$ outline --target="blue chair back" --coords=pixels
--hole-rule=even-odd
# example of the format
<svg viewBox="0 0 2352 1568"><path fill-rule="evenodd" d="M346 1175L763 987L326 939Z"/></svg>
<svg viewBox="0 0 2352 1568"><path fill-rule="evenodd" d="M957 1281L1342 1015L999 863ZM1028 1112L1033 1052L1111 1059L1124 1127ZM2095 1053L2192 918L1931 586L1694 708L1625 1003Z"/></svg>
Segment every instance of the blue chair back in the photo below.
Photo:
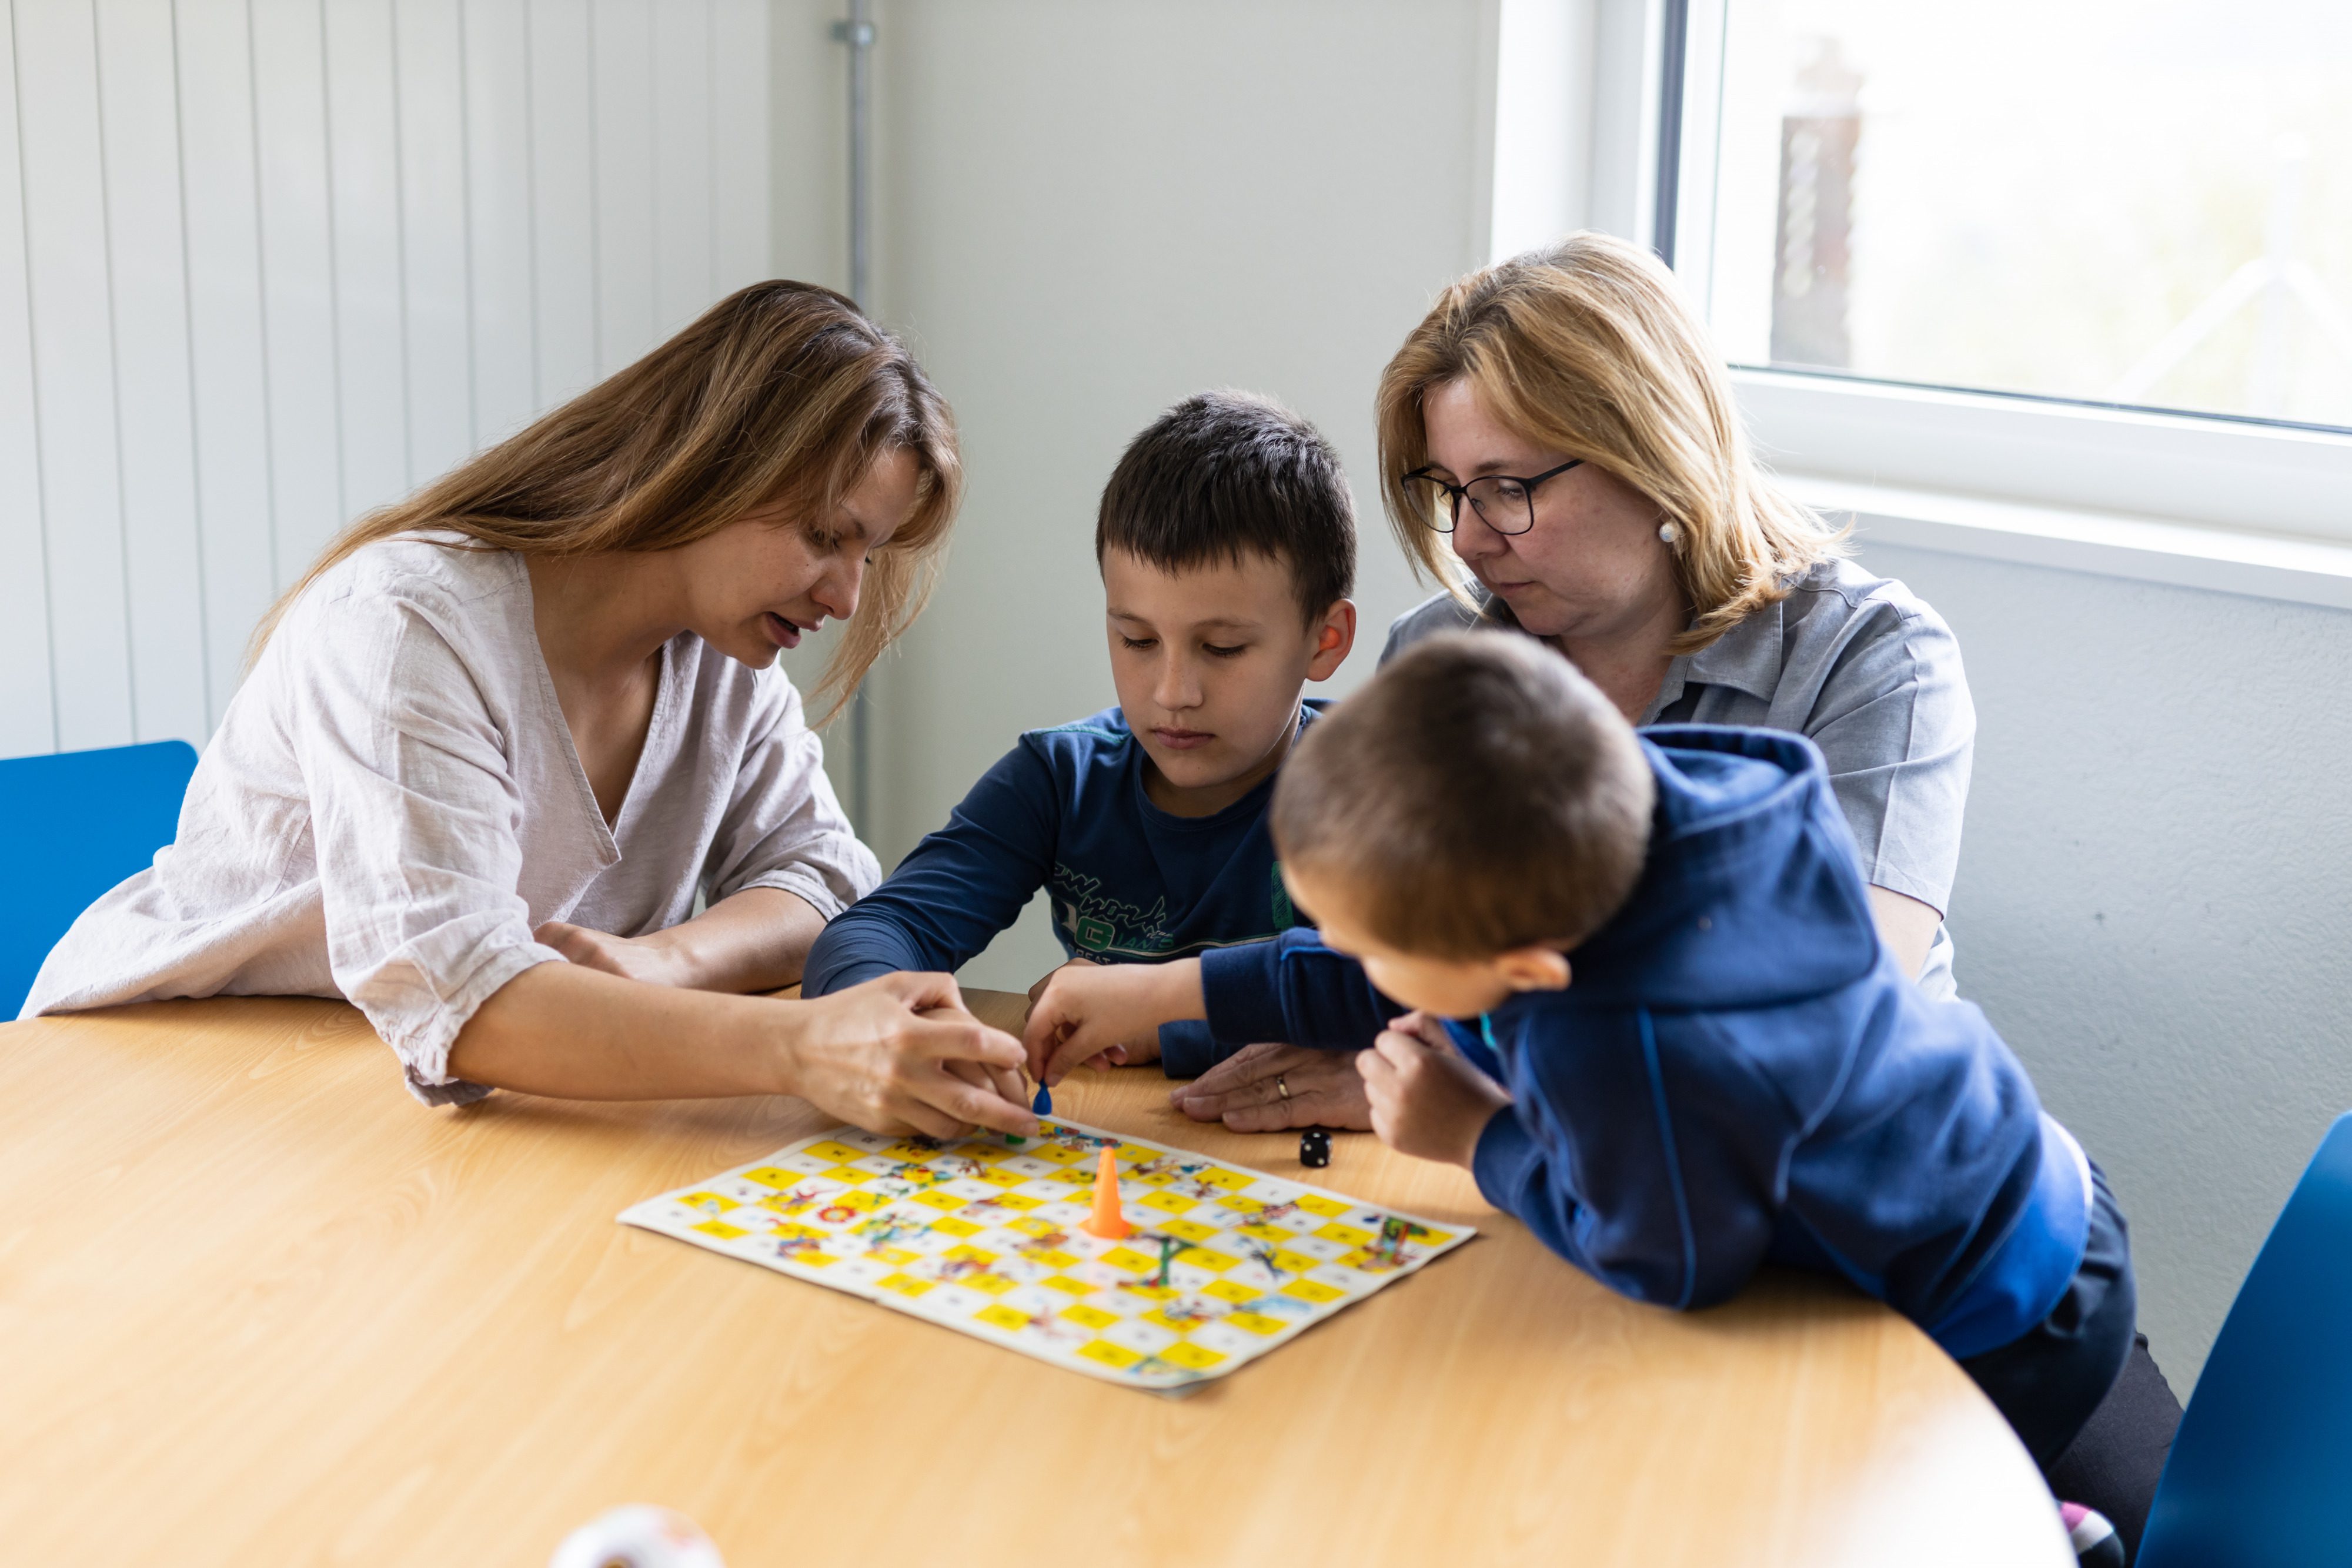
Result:
<svg viewBox="0 0 2352 1568"><path fill-rule="evenodd" d="M2139 1568L2245 1568L2352 1563L2352 1113L2337 1118L2293 1193L2239 1291L2179 1427L2136 1561Z"/></svg>
<svg viewBox="0 0 2352 1568"><path fill-rule="evenodd" d="M151 862L157 850L173 841L183 799L198 757L184 740L0 760L0 1021L16 1018L44 958L80 913L97 898Z"/></svg>

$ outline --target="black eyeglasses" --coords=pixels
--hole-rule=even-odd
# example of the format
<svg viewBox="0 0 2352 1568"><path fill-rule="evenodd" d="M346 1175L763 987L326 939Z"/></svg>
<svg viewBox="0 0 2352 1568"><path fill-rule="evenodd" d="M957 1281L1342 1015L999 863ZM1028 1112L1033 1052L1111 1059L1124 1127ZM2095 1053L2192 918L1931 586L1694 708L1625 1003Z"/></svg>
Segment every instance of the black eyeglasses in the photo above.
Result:
<svg viewBox="0 0 2352 1568"><path fill-rule="evenodd" d="M1534 496L1538 486L1582 464L1583 459L1573 459L1534 476L1483 476L1459 486L1438 478L1426 467L1402 476L1405 491L1425 506L1424 519L1434 531L1450 535L1458 524L1461 503L1466 498L1483 522L1500 535L1526 534L1534 525ZM1441 508L1440 498L1449 503Z"/></svg>

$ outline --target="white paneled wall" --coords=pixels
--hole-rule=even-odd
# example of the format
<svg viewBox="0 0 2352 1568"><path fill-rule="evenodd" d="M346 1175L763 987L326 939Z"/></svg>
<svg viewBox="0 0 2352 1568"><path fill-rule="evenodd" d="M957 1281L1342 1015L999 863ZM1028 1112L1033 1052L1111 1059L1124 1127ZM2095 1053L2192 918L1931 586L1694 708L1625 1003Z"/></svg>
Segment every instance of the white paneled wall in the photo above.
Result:
<svg viewBox="0 0 2352 1568"><path fill-rule="evenodd" d="M0 756L208 735L236 686L247 638L266 605L346 520L400 496L655 344L721 295L769 273L769 8L765 0L0 0Z"/></svg>

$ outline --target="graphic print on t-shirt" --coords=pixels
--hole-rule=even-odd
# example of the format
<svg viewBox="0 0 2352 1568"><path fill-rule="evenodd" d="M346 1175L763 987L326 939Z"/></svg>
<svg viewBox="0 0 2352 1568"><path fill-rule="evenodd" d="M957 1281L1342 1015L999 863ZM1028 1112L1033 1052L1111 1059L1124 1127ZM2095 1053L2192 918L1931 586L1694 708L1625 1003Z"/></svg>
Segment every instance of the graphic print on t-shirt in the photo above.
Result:
<svg viewBox="0 0 2352 1568"><path fill-rule="evenodd" d="M1168 929L1165 896L1156 899L1149 911L1104 893L1100 879L1082 874L1057 861L1049 882L1055 923L1077 952L1099 960L1146 959L1166 956L1173 939Z"/></svg>

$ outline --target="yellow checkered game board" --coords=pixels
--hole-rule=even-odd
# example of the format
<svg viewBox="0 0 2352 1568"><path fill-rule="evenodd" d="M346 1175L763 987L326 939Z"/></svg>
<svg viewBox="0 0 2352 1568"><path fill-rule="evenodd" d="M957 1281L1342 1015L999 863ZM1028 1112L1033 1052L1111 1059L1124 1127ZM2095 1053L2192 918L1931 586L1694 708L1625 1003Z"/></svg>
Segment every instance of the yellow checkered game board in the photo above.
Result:
<svg viewBox="0 0 2352 1568"><path fill-rule="evenodd" d="M1435 1225L1305 1185L1072 1123L1045 1120L1037 1137L1015 1143L990 1134L945 1144L836 1128L694 1186L651 1198L622 1213L620 1220L864 1298L1074 1370L1139 1388L1170 1389L1225 1375L1473 1237L1472 1228ZM1116 1150L1123 1210L1136 1234L1115 1243L1084 1232L1101 1147Z"/></svg>

